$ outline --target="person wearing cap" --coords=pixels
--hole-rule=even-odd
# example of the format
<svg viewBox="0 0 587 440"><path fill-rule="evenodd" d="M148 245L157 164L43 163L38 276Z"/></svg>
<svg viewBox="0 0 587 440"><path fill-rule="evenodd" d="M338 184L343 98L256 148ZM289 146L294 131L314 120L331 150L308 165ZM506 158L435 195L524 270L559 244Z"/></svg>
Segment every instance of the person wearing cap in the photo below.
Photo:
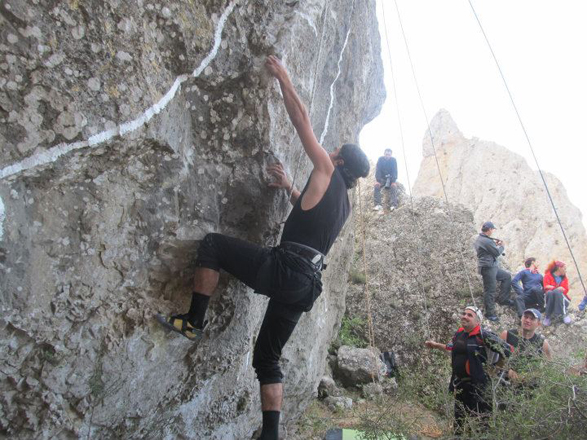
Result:
<svg viewBox="0 0 587 440"><path fill-rule="evenodd" d="M562 317L564 323L568 325L572 322L567 310L571 300L568 294L569 290L568 279L566 275L566 266L564 262L560 261L552 261L547 267L544 276L543 283L545 294L545 300L546 304L545 311L546 316L543 322L543 326L548 326L556 319Z"/></svg>
<svg viewBox="0 0 587 440"><path fill-rule="evenodd" d="M519 383L523 383L524 379L523 375L530 370L532 364L543 357L551 360L552 354L551 349L545 337L535 331L540 327L542 315L536 308L527 308L523 313L521 320L521 332L517 329L503 331L499 336L515 349L507 364L507 378L511 381Z"/></svg>
<svg viewBox="0 0 587 440"><path fill-rule="evenodd" d="M513 348L492 332L481 327L483 316L479 308L472 306L466 306L461 315L461 326L454 335L450 343L444 344L429 340L425 342L425 346L431 349L437 349L451 354L452 372L449 389L455 396L455 421L454 428L455 434L459 435L463 433L466 417L479 417L482 423L485 423L492 409L491 394L488 389L489 378L485 368L488 362L487 351L491 351L498 354L504 358L510 356Z"/></svg>
<svg viewBox="0 0 587 440"><path fill-rule="evenodd" d="M531 257L526 259L524 263L525 268L516 274L512 281L512 287L517 295L517 301L522 301L524 308L535 308L541 311L544 311L544 302L543 275L538 271L538 266L534 257ZM522 286L519 285L521 281Z"/></svg>
<svg viewBox="0 0 587 440"><path fill-rule="evenodd" d="M501 240L491 238L496 228L490 220L482 225L481 232L477 237L474 243L474 247L478 258L478 270L483 279L484 295L484 302L486 318L491 321L500 321L496 313L495 302L495 298L497 286L497 282L501 281L500 292L498 299L499 304L516 306L520 317L525 307L521 307L511 299L511 273L499 268L497 258L504 253L504 244Z"/></svg>

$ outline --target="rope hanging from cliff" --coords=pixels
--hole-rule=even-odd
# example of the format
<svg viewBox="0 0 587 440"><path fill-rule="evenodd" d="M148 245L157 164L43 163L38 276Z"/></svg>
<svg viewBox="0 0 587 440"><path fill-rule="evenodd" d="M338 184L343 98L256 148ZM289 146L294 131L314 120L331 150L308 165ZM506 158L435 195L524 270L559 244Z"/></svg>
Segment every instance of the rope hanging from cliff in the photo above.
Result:
<svg viewBox="0 0 587 440"><path fill-rule="evenodd" d="M428 128L428 132L437 168L441 183L442 190L446 204L447 214L451 223L454 224L454 220L452 210L450 206L437 154L428 116L424 104L419 85L416 75L414 66L410 52L407 37L405 33L397 0L394 0L401 32L402 34L411 69L412 74L418 95L421 108ZM476 302L473 293L472 284L468 273L465 268L465 260L462 248L459 246L459 252L461 259L463 270L465 274L472 302L476 307Z"/></svg>
<svg viewBox="0 0 587 440"><path fill-rule="evenodd" d="M386 22L385 7L382 2L382 15L385 33L385 38L392 82L393 95L395 104L402 150L404 158L404 165L405 165L408 190L410 198L412 224L416 233L417 229L420 233L415 234L418 238L417 246L418 268L423 268L421 244L421 238L423 235L423 230L415 215L415 211L408 166L401 117L399 102L397 91L390 46ZM426 322L426 337L430 338L429 313L427 298L424 287L423 288L419 272L416 272L416 281L423 300L424 310L424 314Z"/></svg>
<svg viewBox="0 0 587 440"><path fill-rule="evenodd" d="M371 311L371 302L368 279L366 255L365 225L362 198L361 185L360 178L358 181L358 188L359 208L361 224L361 236L363 263L363 268L365 279L366 314L367 313L368 328L369 346L374 349L375 345L372 314ZM372 380L374 380L374 375L372 371Z"/></svg>
<svg viewBox="0 0 587 440"><path fill-rule="evenodd" d="M566 234L547 183L539 163L528 134L514 100L502 69L490 42L486 34L471 0L468 1L474 16L477 22L494 60L505 87L511 103L515 112L529 147L533 158L536 165L547 195L560 228L563 236L572 258L585 295L587 295L587 289L580 272L579 267Z"/></svg>

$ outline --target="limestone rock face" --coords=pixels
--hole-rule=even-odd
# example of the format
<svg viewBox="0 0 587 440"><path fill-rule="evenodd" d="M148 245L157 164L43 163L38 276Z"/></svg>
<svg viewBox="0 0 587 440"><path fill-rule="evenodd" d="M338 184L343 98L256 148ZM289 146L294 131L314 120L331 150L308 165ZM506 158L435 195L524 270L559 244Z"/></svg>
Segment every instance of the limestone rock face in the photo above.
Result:
<svg viewBox="0 0 587 440"><path fill-rule="evenodd" d="M531 169L524 158L495 143L474 138L468 139L463 136L446 110L441 110L431 121L432 135L449 202L461 204L473 211L476 228L480 229L481 224L490 219L499 228L495 235L506 242L506 261L513 270L521 269L525 258L532 256L537 258L542 271L548 262L554 259L565 261L567 265L573 303L577 304L584 295L570 254L538 172ZM553 174L543 173L547 182L568 239L583 276L587 275L587 236L580 211L571 203L561 182ZM418 196L431 196L444 199L437 166L428 133L423 142L423 160L414 187L414 194Z"/></svg>
<svg viewBox="0 0 587 440"><path fill-rule="evenodd" d="M94 1L46 2L16 0L0 5L0 144L0 353L0 431L17 438L249 438L260 422L258 387L251 364L252 350L267 301L241 284L225 276L207 314L210 322L200 345L164 332L152 319L154 312L173 313L187 309L198 242L208 232L222 232L263 245L275 245L289 207L284 192L268 189L265 167L279 159L302 187L311 169L286 113L276 82L265 74L264 57L275 52L285 61L296 87L310 111L315 132L327 150L356 139L362 126L376 115L383 100L381 60L374 1L338 0L308 0L299 2L230 0L149 2ZM311 312L304 315L284 351L282 363L285 375L284 420L294 419L307 404L325 368L326 350L345 308L346 273L352 253L352 227L347 225L328 257L324 291Z"/></svg>

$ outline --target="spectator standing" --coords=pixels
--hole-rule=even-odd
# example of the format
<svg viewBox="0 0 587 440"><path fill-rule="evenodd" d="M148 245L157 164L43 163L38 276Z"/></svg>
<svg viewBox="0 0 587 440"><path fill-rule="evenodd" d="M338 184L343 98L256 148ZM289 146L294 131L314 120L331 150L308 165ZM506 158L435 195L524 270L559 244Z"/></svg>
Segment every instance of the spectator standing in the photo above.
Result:
<svg viewBox="0 0 587 440"><path fill-rule="evenodd" d="M481 232L478 236L474 244L478 260L478 270L483 279L484 295L484 302L486 319L496 322L500 320L496 313L495 302L495 298L497 286L497 281L501 281L500 294L497 300L500 304L513 306L515 305L511 298L511 273L499 268L497 258L504 253L504 244L501 240L491 238L497 227L489 220L482 225ZM517 312L520 317L524 309L523 307Z"/></svg>
<svg viewBox="0 0 587 440"><path fill-rule="evenodd" d="M485 424L492 409L492 398L489 385L489 378L486 369L488 350L497 353L503 357L509 357L512 351L510 346L495 334L481 327L481 323L483 316L479 308L467 305L461 315L461 325L449 344L444 344L429 340L424 343L427 348L442 350L451 354L452 373L449 390L454 391L455 399L455 421L454 430L456 435L463 435L464 425L467 417L476 417Z"/></svg>
<svg viewBox="0 0 587 440"><path fill-rule="evenodd" d="M500 337L514 348L514 352L509 359L507 375L509 380L515 383L528 385L530 378L525 375L530 372L532 364L544 357L550 360L552 355L550 347L545 337L536 331L540 326L541 314L537 309L529 308L524 311L521 320L521 325L520 330L516 329L508 330L501 333Z"/></svg>

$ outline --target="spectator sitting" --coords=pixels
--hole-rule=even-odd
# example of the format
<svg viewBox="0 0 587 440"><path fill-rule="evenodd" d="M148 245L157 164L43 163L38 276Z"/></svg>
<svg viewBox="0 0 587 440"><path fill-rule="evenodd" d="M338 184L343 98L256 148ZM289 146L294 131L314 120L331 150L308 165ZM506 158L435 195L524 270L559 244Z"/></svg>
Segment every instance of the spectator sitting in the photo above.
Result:
<svg viewBox="0 0 587 440"><path fill-rule="evenodd" d="M546 305L545 312L546 316L543 323L544 326L549 326L557 317L562 316L564 324L570 324L572 319L568 315L568 307L571 301L568 295L569 290L568 283L568 279L566 275L566 264L560 261L552 261L547 267L543 281Z"/></svg>
<svg viewBox="0 0 587 440"><path fill-rule="evenodd" d="M392 155L392 150L388 147L384 152L384 156L380 157L377 162L375 176L376 182L374 186L374 210L379 211L383 213L382 209L381 190L385 189L389 190L388 207L389 211L393 211L398 205L397 183L396 182L398 176L397 161Z"/></svg>
<svg viewBox="0 0 587 440"><path fill-rule="evenodd" d="M517 300L523 307L525 309L535 308L544 313L544 300L543 279L543 275L539 273L536 258L531 257L526 259L524 263L525 269L516 274L512 281L512 286L517 295ZM522 286L519 285L521 280Z"/></svg>

